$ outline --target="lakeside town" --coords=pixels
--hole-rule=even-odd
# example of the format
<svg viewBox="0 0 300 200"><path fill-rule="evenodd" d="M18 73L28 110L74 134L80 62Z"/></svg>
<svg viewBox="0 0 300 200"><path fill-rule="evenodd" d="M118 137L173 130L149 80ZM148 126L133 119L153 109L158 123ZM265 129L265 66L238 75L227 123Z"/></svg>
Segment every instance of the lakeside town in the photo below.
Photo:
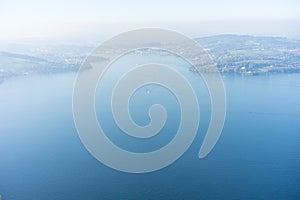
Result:
<svg viewBox="0 0 300 200"><path fill-rule="evenodd" d="M204 37L195 39L206 51L211 57L219 72L224 73L233 73L251 75L255 75L273 73L296 73L300 72L300 40L277 37L260 37L244 35L218 35L216 36ZM73 72L77 71L87 57L96 47L92 45L65 44L49 45L43 45L26 43L22 45L18 44L12 44L0 45L0 83L8 78L18 76L24 76L32 74L43 74L54 73ZM206 71L210 70L208 67Z"/></svg>

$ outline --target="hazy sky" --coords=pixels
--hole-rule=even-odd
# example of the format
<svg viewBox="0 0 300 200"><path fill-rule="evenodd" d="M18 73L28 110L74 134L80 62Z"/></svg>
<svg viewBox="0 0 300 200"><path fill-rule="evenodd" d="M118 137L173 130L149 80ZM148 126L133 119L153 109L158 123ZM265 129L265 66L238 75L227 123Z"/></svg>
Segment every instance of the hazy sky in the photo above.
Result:
<svg viewBox="0 0 300 200"><path fill-rule="evenodd" d="M0 0L0 38L44 37L53 36L81 36L97 34L107 35L136 28L147 27L151 26L172 29L194 36L199 35L220 34L225 33L256 34L277 35L295 37L300 37L300 0L251 0L247 1L239 0L230 0L226 1L214 0L143 0L104 0L81 0L83 1L69 0L65 1L59 0Z"/></svg>

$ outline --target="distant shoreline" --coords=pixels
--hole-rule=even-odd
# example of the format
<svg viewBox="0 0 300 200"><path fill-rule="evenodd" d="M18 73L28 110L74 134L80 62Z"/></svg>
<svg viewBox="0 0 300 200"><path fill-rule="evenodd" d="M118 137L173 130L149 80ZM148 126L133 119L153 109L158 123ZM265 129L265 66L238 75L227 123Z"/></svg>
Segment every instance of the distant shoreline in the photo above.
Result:
<svg viewBox="0 0 300 200"><path fill-rule="evenodd" d="M28 77L28 78L32 76L32 77L37 76L43 76L58 75L74 73L76 76L77 71L65 71L67 72L49 73L40 73L24 75L19 75L4 77L0 77L0 85L4 83L7 80L11 80L15 78ZM256 76L264 76L281 75L287 75L296 74L300 74L300 72L274 72L264 73L250 74L238 73L224 72L220 72L218 73L222 76L231 75L243 76L247 77ZM200 72L203 73L208 73L206 74L217 73L215 72ZM197 73L196 71L192 71L190 72Z"/></svg>
<svg viewBox="0 0 300 200"><path fill-rule="evenodd" d="M255 76L259 75L300 73L300 40L291 39L280 37L252 36L250 35L236 35L229 34L225 35L217 35L198 38L195 39L209 55L212 61L221 74L241 74L247 76ZM86 59L95 48L89 44L83 45L73 44L58 44L46 45L27 42L26 45L15 44L0 46L0 83L9 78L20 76L28 76L34 74L54 74L70 72L77 72L80 68ZM202 67L200 66L198 70L205 72L216 72L216 68ZM162 56L167 56L163 51L153 51ZM151 50L146 50L144 55L151 54ZM142 51L137 50L138 56ZM176 47L181 50L183 47Z"/></svg>

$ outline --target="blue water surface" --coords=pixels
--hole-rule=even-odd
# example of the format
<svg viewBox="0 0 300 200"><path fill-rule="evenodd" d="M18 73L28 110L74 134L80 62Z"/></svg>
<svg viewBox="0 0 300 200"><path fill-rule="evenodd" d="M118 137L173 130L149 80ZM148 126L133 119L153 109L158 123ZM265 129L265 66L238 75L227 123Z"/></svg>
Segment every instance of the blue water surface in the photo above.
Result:
<svg viewBox="0 0 300 200"><path fill-rule="evenodd" d="M198 134L190 148L181 158L171 165L161 170L145 174L129 174L116 171L105 166L91 156L81 142L77 134L72 115L72 93L75 77L74 73L52 75L42 75L14 78L7 80L0 85L0 193L4 200L47 200L86 199L90 200L109 199L300 199L300 74L278 74L262 76L223 75L227 98L227 114L222 136L213 150L207 157L201 160L198 157L198 152L209 123L210 114L210 105L208 93L205 89L205 84L193 72L188 75L194 85L199 80L199 91L197 91L201 112ZM168 132L177 131L180 111L174 95L159 96L165 89L153 86L146 86L135 93L131 105L132 117L139 125L145 125L149 120L147 113L148 105L156 103L158 96L166 108L170 117L166 124ZM118 134L109 112L102 109L100 104L97 108L98 119L105 120L103 127L117 136L110 136L120 147L135 151L147 151L157 149L172 139L173 135L158 137L156 141L133 142L124 136L118 141ZM96 99L101 99L101 90ZM147 100L150 91L153 96ZM134 103L143 100L142 104Z"/></svg>

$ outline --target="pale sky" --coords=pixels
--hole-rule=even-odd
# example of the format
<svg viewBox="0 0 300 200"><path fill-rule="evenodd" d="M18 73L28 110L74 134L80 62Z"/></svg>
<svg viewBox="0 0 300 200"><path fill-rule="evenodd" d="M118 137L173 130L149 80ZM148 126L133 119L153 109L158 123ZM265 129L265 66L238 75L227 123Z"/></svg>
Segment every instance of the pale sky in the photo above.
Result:
<svg viewBox="0 0 300 200"><path fill-rule="evenodd" d="M229 33L278 35L283 36L300 37L300 1L296 0L230 0L226 1L216 0L138 0L85 0L79 1L73 0L29 0L25 1L19 0L0 0L0 38L14 38L64 36L69 36L96 34L110 35L109 34L141 27L158 27L172 29L195 36L203 35Z"/></svg>

